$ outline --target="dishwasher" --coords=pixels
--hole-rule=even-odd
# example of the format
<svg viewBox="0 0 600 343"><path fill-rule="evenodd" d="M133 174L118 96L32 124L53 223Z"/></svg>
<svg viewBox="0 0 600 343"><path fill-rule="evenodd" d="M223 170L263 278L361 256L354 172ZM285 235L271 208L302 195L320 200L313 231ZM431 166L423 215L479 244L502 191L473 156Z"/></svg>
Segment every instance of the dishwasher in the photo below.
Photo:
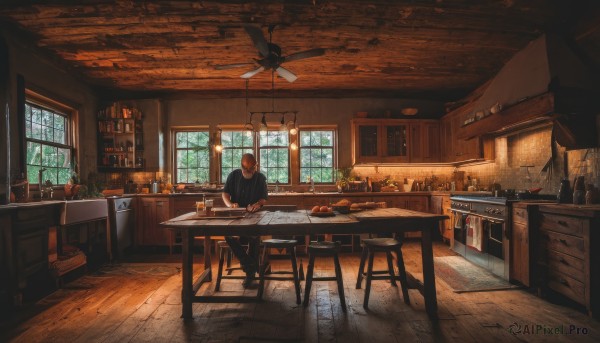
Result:
<svg viewBox="0 0 600 343"><path fill-rule="evenodd" d="M134 198L122 198L116 197L114 198L110 198L109 205L110 226L111 238L111 245L114 258L119 259L123 258L124 254L133 246L134 222L135 218L134 213Z"/></svg>

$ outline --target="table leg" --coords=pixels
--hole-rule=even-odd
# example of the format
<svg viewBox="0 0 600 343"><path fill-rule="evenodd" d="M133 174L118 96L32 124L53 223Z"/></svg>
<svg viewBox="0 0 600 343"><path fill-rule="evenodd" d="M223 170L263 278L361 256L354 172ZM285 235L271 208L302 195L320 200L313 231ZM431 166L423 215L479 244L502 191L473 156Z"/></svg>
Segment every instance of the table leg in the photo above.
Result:
<svg viewBox="0 0 600 343"><path fill-rule="evenodd" d="M204 264L205 270L208 270L208 273L206 275L205 281L212 281L211 257L211 254L212 240L210 236L205 236L204 243Z"/></svg>
<svg viewBox="0 0 600 343"><path fill-rule="evenodd" d="M192 319L192 310L193 288L192 281L193 283L193 237L190 237L189 230L182 230L182 305L182 318L186 320Z"/></svg>
<svg viewBox="0 0 600 343"><path fill-rule="evenodd" d="M432 243L432 233L435 228L435 224L422 230L422 240L421 238L422 254L423 275L424 283L424 294L426 310L429 316L433 318L437 317L437 301L435 280Z"/></svg>

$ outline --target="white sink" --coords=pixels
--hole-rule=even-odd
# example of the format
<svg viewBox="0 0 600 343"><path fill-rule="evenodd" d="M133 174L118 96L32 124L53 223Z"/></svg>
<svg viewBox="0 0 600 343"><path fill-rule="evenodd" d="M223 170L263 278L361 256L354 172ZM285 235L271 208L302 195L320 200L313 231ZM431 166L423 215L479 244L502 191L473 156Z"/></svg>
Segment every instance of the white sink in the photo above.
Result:
<svg viewBox="0 0 600 343"><path fill-rule="evenodd" d="M88 199L84 200L73 200L64 202L61 212L60 225L66 225L100 219L107 218L108 214L108 204L106 199Z"/></svg>

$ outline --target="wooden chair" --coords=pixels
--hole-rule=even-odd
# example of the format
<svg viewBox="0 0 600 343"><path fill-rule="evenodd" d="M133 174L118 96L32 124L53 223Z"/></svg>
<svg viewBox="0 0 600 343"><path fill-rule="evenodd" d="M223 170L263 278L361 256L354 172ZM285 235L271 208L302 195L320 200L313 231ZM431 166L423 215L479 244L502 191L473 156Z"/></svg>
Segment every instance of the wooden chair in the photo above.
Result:
<svg viewBox="0 0 600 343"><path fill-rule="evenodd" d="M306 278L304 301L303 304L306 307L309 301L311 287L313 281L336 281L337 283L341 306L343 311L346 312L346 306L343 283L342 272L338 255L341 248L341 242L311 242L308 248L309 261ZM315 256L324 257L334 257L335 277L330 276L322 277L313 277Z"/></svg>
<svg viewBox="0 0 600 343"><path fill-rule="evenodd" d="M231 275L234 271L243 269L241 266L237 267L232 267L233 254L227 242L223 240L217 242L218 248L219 258L219 262L217 275L217 279L215 285L215 291L219 291L222 279L245 279L246 275ZM224 269L227 274L223 275Z"/></svg>
<svg viewBox="0 0 600 343"><path fill-rule="evenodd" d="M262 241L263 251L261 262L259 269L259 281L258 298L261 299L264 291L264 284L265 280L290 280L294 282L297 304L301 304L300 289L300 279L296 259L296 246L298 242L295 240L269 239ZM284 249L289 257L292 267L292 271L274 271L270 270L269 251L271 248L278 249ZM293 277L272 276L272 274L291 274ZM270 275L266 275L268 269L270 271Z"/></svg>
<svg viewBox="0 0 600 343"><path fill-rule="evenodd" d="M395 280L398 278L395 275L392 260L391 252L395 252L397 256L397 265L399 272L399 278L405 303L409 304L408 286L406 273L402 254L401 250L402 242L393 238L373 238L361 240L364 246L359 267L356 289L360 289L362 280L364 274L364 266L368 255L368 265L366 275L366 285L363 306L367 310L372 280L391 280L392 286L397 287ZM385 252L387 257L388 267L388 271L373 271L374 256L376 252ZM374 276L374 274L389 274L381 276Z"/></svg>

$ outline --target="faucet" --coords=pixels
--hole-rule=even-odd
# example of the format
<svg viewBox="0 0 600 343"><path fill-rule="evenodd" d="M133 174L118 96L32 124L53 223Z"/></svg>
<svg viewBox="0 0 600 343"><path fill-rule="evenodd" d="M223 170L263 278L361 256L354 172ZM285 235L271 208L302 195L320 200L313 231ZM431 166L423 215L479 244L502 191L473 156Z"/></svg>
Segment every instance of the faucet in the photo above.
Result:
<svg viewBox="0 0 600 343"><path fill-rule="evenodd" d="M40 202L43 198L43 177L43 172L46 171L46 168L41 168L38 172L38 180L40 196Z"/></svg>

